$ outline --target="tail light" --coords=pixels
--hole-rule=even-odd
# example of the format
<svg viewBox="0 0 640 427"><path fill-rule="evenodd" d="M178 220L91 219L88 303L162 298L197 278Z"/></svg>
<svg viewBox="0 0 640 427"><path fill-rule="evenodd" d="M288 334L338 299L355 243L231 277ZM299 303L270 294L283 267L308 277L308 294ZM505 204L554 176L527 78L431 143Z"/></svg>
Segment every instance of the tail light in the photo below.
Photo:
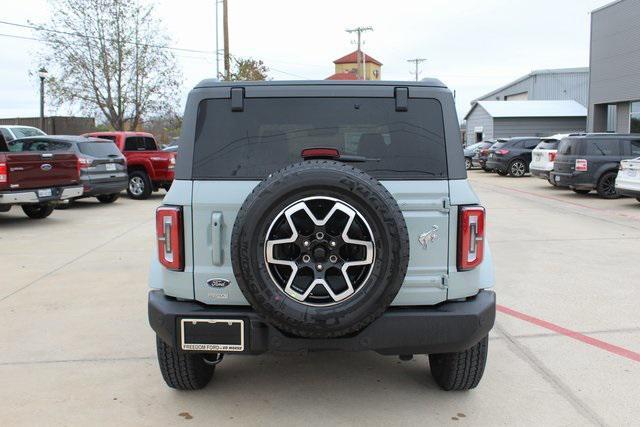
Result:
<svg viewBox="0 0 640 427"><path fill-rule="evenodd" d="M458 237L457 266L459 271L463 271L472 269L480 265L483 259L484 251L485 219L485 211L483 207L477 206L468 206L459 208L458 229Z"/></svg>
<svg viewBox="0 0 640 427"><path fill-rule="evenodd" d="M588 163L586 159L576 159L575 162L575 171L587 171L588 169Z"/></svg>
<svg viewBox="0 0 640 427"><path fill-rule="evenodd" d="M7 163L3 162L1 162L0 165L0 183L7 183L8 181L8 172Z"/></svg>
<svg viewBox="0 0 640 427"><path fill-rule="evenodd" d="M548 154L548 158L550 162L554 162L557 156L557 152L549 152Z"/></svg>
<svg viewBox="0 0 640 427"><path fill-rule="evenodd" d="M169 160L169 164L168 168L170 169L174 169L176 164L176 160L175 156L171 156Z"/></svg>
<svg viewBox="0 0 640 427"><path fill-rule="evenodd" d="M500 149L495 152L495 153L499 155L505 155L509 153L509 150L505 149Z"/></svg>
<svg viewBox="0 0 640 427"><path fill-rule="evenodd" d="M182 211L180 207L168 206L161 206L156 211L156 229L158 252L159 261L162 265L171 270L180 271L184 270L184 257L183 232Z"/></svg>
<svg viewBox="0 0 640 427"><path fill-rule="evenodd" d="M92 165L92 160L88 159L84 157L78 157L77 160L77 168L79 175L81 171L81 170L85 170L89 169Z"/></svg>

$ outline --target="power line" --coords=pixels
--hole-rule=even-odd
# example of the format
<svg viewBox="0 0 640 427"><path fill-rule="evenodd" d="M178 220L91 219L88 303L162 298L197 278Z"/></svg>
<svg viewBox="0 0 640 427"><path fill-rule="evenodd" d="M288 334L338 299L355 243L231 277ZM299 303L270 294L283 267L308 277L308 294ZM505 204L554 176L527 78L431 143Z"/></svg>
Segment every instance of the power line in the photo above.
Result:
<svg viewBox="0 0 640 427"><path fill-rule="evenodd" d="M72 36L97 40L101 40L101 37L86 35L81 33L50 29L44 27L32 25L22 24L0 20L0 24L35 30ZM126 41L117 40L119 42L126 44L147 47L186 52L194 53L211 54L215 51L209 51L193 49L175 47ZM103 39L111 42L116 41L115 39ZM40 39L34 39L34 40L47 41ZM16 38L20 38L18 35ZM25 37L23 38L30 39Z"/></svg>
<svg viewBox="0 0 640 427"><path fill-rule="evenodd" d="M419 69L419 64L428 60L425 58L415 58L413 59L408 59L407 62L411 62L415 63L415 81L418 81L420 72Z"/></svg>

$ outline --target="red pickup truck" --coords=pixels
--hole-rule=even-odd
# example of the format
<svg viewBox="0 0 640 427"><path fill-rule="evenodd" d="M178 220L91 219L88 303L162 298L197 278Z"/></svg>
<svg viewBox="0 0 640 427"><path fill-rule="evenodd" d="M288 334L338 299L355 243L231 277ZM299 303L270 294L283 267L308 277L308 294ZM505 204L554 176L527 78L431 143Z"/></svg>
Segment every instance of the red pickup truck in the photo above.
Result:
<svg viewBox="0 0 640 427"><path fill-rule="evenodd" d="M0 138L0 212L8 212L13 205L20 205L27 216L33 219L40 219L48 217L54 209L55 205L65 200L80 197L83 193L83 187L79 183L79 161L74 152L10 152L3 138Z"/></svg>
<svg viewBox="0 0 640 427"><path fill-rule="evenodd" d="M168 191L174 178L175 153L167 152L160 150L156 141L152 134L141 132L127 132L116 131L112 132L94 132L83 135L114 141L127 160L129 181L127 192L132 199L147 199L153 191L157 191L162 188Z"/></svg>

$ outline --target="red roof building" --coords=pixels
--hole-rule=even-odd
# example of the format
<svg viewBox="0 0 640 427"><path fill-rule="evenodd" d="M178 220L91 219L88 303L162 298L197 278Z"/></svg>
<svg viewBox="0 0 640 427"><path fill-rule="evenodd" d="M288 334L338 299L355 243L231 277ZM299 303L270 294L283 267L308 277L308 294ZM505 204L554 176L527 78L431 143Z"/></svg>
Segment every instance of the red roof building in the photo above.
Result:
<svg viewBox="0 0 640 427"><path fill-rule="evenodd" d="M380 80L381 76L381 69L382 63L372 57L361 51L356 50L334 61L335 67L335 73L326 79L329 80L358 80L364 75L364 80ZM364 58L364 62L363 71L358 68L363 65L358 63L361 57Z"/></svg>

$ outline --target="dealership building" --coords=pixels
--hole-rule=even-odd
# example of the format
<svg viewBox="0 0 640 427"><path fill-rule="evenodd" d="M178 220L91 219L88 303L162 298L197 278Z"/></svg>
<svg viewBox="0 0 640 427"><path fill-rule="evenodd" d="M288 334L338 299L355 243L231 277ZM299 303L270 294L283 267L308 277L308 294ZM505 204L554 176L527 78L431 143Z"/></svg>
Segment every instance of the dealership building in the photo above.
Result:
<svg viewBox="0 0 640 427"><path fill-rule="evenodd" d="M640 0L619 0L593 11L591 17L590 65L588 130L596 132L611 131L621 133L640 133Z"/></svg>

